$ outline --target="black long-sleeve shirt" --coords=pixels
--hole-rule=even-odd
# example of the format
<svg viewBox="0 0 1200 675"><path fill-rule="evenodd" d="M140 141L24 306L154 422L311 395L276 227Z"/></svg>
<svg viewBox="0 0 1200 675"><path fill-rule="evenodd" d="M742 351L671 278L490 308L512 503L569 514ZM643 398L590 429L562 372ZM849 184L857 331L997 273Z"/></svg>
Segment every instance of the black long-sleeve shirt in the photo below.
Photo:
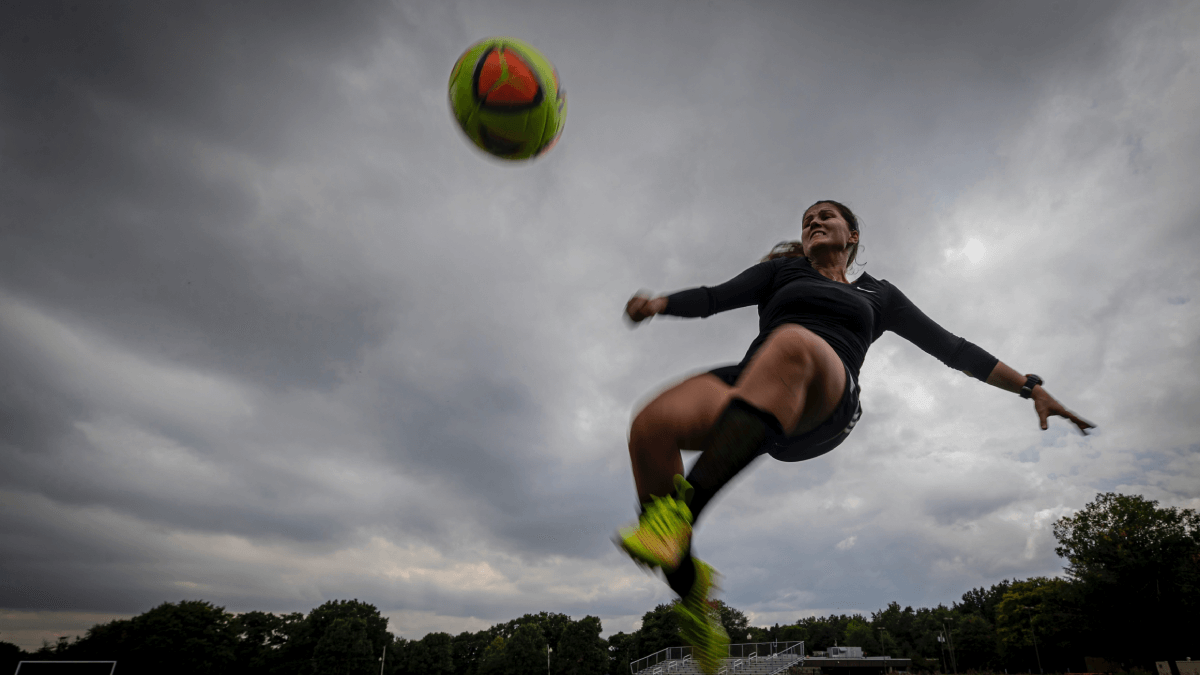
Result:
<svg viewBox="0 0 1200 675"><path fill-rule="evenodd" d="M669 295L665 314L683 317L707 317L715 313L758 304L760 332L741 362L744 366L775 328L788 322L801 325L826 340L852 372L856 381L868 347L886 331L894 332L948 365L984 382L999 360L976 345L947 331L923 313L897 288L885 280L878 280L865 273L849 285L823 277L804 257L783 257L759 263L719 286L688 289Z"/></svg>

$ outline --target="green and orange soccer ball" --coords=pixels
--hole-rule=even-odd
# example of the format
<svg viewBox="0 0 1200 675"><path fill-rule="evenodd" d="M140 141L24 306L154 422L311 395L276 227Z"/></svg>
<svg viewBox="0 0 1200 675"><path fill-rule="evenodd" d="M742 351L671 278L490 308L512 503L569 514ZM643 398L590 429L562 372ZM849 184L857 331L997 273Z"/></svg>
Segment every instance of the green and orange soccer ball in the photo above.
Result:
<svg viewBox="0 0 1200 675"><path fill-rule="evenodd" d="M555 68L539 51L522 41L506 37L484 39L466 50L454 65L449 81L449 95L451 110L461 129L474 144L491 155L508 160L524 160L542 155L555 145L562 132L566 115L566 99Z"/></svg>

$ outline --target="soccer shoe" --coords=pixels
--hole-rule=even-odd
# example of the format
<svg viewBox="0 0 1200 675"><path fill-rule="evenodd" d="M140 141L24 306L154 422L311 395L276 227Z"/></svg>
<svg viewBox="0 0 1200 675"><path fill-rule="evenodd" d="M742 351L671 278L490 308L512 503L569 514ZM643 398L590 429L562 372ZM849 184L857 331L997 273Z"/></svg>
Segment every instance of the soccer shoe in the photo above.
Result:
<svg viewBox="0 0 1200 675"><path fill-rule="evenodd" d="M693 490L683 476L676 474L674 478L675 496L652 497L652 501L645 507L636 524L619 530L615 543L636 562L651 569L658 567L670 572L677 568L690 547L692 514L687 505Z"/></svg>
<svg viewBox="0 0 1200 675"><path fill-rule="evenodd" d="M693 647L693 657L704 673L714 675L728 653L729 638L720 621L719 610L708 600L710 590L717 588L716 581L718 574L711 566L693 557L696 573L695 581L687 596L681 599L675 604L674 609L684 640Z"/></svg>

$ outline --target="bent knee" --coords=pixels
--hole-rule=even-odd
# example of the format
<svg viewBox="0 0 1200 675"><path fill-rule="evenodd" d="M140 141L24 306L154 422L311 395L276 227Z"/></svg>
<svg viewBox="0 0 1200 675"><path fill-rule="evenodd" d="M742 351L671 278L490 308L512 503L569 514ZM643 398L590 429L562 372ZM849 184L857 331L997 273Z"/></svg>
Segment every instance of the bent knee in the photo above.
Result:
<svg viewBox="0 0 1200 675"><path fill-rule="evenodd" d="M773 332L764 348L781 358L792 362L809 363L822 357L826 351L831 349L823 339L807 329L792 323L778 328Z"/></svg>
<svg viewBox="0 0 1200 675"><path fill-rule="evenodd" d="M669 436L681 442L687 442L708 430L728 401L730 388L713 376L709 375L692 379L658 396L635 415L630 427L631 439Z"/></svg>
<svg viewBox="0 0 1200 675"><path fill-rule="evenodd" d="M656 407L653 402L640 411L634 418L630 426L630 436L633 438L644 436L655 432L661 426L662 416L655 409Z"/></svg>
<svg viewBox="0 0 1200 675"><path fill-rule="evenodd" d="M672 434L677 426L679 413L669 402L664 400L660 397L646 405L634 418L630 427L630 434L631 438L657 437L665 433Z"/></svg>

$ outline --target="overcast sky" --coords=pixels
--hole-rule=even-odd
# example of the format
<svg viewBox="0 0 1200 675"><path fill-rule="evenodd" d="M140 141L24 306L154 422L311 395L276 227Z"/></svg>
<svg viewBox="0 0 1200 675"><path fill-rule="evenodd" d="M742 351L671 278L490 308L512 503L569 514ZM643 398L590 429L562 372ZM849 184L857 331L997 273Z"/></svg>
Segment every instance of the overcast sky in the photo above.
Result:
<svg viewBox="0 0 1200 675"><path fill-rule="evenodd" d="M837 451L800 465L762 459L712 505L696 533L695 550L725 575L723 598L760 626L821 614L952 603L973 586L1062 572L1050 526L1106 490L1147 496L1169 506L1200 507L1200 389L1195 374L1200 348L1200 5L1184 2L449 2L4 2L0 23L0 638L27 648L171 601L202 598L234 611L306 611L332 598L372 602L401 638L484 628L531 611L600 616L606 635L629 630L671 591L618 553L608 538L636 512L626 441L630 416L656 392L688 374L740 360L758 328L754 307L694 320L658 318L631 332L620 319L624 303L639 287L664 292L727 281L798 230L801 211L820 198L843 200L861 215L864 270L897 286L932 318L1023 372L1040 373L1052 395L1100 427L1085 438L1059 418L1043 433L1030 402L957 373L891 333L870 348L861 375L864 418ZM570 106L562 141L546 157L518 165L490 159L468 144L449 114L445 83L456 58L476 39L507 34L535 44L557 66Z"/></svg>

